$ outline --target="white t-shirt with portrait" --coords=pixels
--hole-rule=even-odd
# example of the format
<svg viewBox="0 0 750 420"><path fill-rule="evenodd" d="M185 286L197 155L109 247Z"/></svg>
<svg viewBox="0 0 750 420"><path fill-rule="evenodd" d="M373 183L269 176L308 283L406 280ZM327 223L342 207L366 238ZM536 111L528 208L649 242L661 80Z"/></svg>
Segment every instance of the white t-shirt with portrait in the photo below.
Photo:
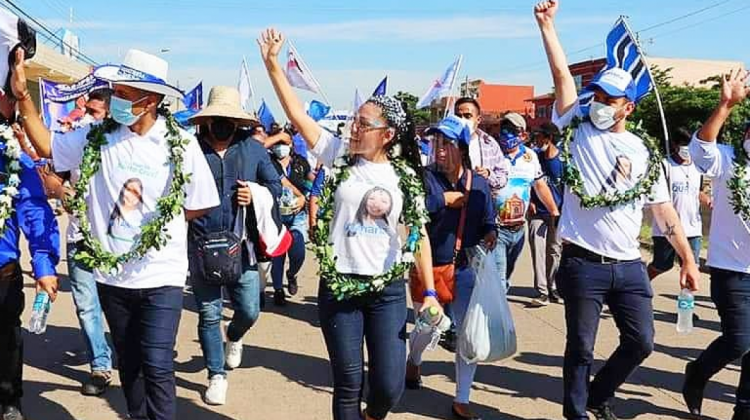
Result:
<svg viewBox="0 0 750 420"><path fill-rule="evenodd" d="M513 226L525 223L526 214L531 198L531 190L535 181L543 177L543 172L536 153L532 150L522 145L515 157L506 157L509 170L507 184L503 188L492 192L497 214L497 221L499 225L508 226Z"/></svg>
<svg viewBox="0 0 750 420"><path fill-rule="evenodd" d="M106 136L109 143L101 148L101 167L91 180L87 197L88 214L93 236L100 242L106 251L121 254L129 251L140 235L141 226L159 215L156 209L157 200L168 193L171 181L172 167L168 164L169 156L166 121L161 116L144 137L134 133L126 126L121 126ZM184 212L175 216L166 226L167 232L171 237L160 250L150 249L142 259L125 264L119 272L115 274L93 271L97 282L130 289L170 286L184 286L188 270L187 249L187 224ZM198 210L215 207L220 204L216 187L212 174L195 137L180 129L180 135L189 142L184 153L183 171L192 175L185 187L184 210ZM52 140L53 159L58 170L65 171L79 168L90 127L86 127L64 134L54 134Z"/></svg>
<svg viewBox="0 0 750 420"><path fill-rule="evenodd" d="M608 207L587 209L581 207L579 198L566 187L559 228L561 238L595 253L620 260L633 260L641 258L638 239L643 217L642 211L644 205L668 202L670 198L663 172L662 175L653 187L650 196L640 198L631 203L612 208ZM589 122L583 122L578 126L570 146L572 162L579 171L584 183L584 192L588 195L596 195L618 191L623 192L633 187L647 172L649 153L642 139L629 132L616 133L597 129ZM569 124L575 116L584 117L577 103L572 109L562 116L553 111L553 123L561 130Z"/></svg>
<svg viewBox="0 0 750 420"><path fill-rule="evenodd" d="M713 208L710 229L707 266L743 273L750 273L750 221L743 220L741 216L735 213L730 200L732 195L726 183L734 176L734 150L732 146L701 141L695 134L690 145L691 155L698 170L713 179ZM746 175L746 180L750 181L750 170Z"/></svg>
<svg viewBox="0 0 750 420"><path fill-rule="evenodd" d="M401 261L402 240L398 232L398 225L403 206L404 198L399 187L399 178L390 163L376 163L360 158L349 170L349 178L341 183L335 194L335 205L329 240L333 245L337 271L342 273L372 276L382 274ZM334 161L342 147L342 140L323 130L315 147L312 151L326 167L333 168Z"/></svg>
<svg viewBox="0 0 750 420"><path fill-rule="evenodd" d="M702 236L702 221L701 217L699 195L701 188L701 175L692 162L688 165L679 164L670 157L665 160L667 175L667 179L671 193L672 202L679 217L685 234L689 238ZM652 221L652 236L663 237L664 235L657 222Z"/></svg>

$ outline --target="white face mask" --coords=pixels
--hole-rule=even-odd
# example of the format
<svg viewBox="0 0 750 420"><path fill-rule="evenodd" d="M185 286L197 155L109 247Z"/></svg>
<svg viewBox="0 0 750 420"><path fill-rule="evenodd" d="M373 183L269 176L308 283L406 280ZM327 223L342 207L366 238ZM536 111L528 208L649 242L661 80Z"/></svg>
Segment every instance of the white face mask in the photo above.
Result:
<svg viewBox="0 0 750 420"><path fill-rule="evenodd" d="M291 146L282 144L278 144L274 146L273 145L272 151L274 154L278 159L282 159L290 155L291 150Z"/></svg>
<svg viewBox="0 0 750 420"><path fill-rule="evenodd" d="M590 106L589 115L591 121L594 126L600 130L608 130L614 126L617 122L615 115L619 109L612 106L601 103L602 102L593 101Z"/></svg>
<svg viewBox="0 0 750 420"><path fill-rule="evenodd" d="M542 152L546 152L549 148L549 143L547 143L543 145L540 149Z"/></svg>
<svg viewBox="0 0 750 420"><path fill-rule="evenodd" d="M689 146L680 146L678 151L678 155L683 161L687 161L690 160L691 155L690 154Z"/></svg>

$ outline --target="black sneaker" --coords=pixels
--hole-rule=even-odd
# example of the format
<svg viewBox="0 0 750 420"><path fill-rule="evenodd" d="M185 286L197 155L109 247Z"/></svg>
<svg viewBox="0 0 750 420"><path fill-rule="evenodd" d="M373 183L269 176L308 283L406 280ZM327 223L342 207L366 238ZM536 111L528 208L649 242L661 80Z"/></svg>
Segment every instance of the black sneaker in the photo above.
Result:
<svg viewBox="0 0 750 420"><path fill-rule="evenodd" d="M560 292L554 291L549 295L549 299L551 303L562 303L563 301L563 299L559 293Z"/></svg>
<svg viewBox="0 0 750 420"><path fill-rule="evenodd" d="M84 383L81 390L81 394L88 396L97 396L101 395L106 391L110 384L112 379L111 371L94 371L90 376L88 382Z"/></svg>
<svg viewBox="0 0 750 420"><path fill-rule="evenodd" d="M286 296L283 290L275 290L274 293L274 304L277 306L285 306L286 304Z"/></svg>
<svg viewBox="0 0 750 420"><path fill-rule="evenodd" d="M533 307L544 307L549 305L550 301L550 299L548 295L540 295L539 297L535 298L530 302L530 306Z"/></svg>
<svg viewBox="0 0 750 420"><path fill-rule="evenodd" d="M593 414L596 420L617 420L617 418L612 411L610 405L605 403L597 407L588 406L587 410Z"/></svg>
<svg viewBox="0 0 750 420"><path fill-rule="evenodd" d="M694 365L694 362L690 362L686 365L682 392L683 398L690 414L697 416L701 414L704 388L706 384L704 383L700 383L696 376Z"/></svg>
<svg viewBox="0 0 750 420"><path fill-rule="evenodd" d="M298 288L298 283L296 277L290 276L287 272L288 286L289 295L294 296L298 293L299 286Z"/></svg>
<svg viewBox="0 0 750 420"><path fill-rule="evenodd" d="M24 420L24 417L21 411L20 406L13 405L9 405L4 407L2 414L2 420Z"/></svg>
<svg viewBox="0 0 750 420"><path fill-rule="evenodd" d="M456 353L457 343L457 336L455 330L451 329L442 334L439 344L442 347L446 350L452 353Z"/></svg>

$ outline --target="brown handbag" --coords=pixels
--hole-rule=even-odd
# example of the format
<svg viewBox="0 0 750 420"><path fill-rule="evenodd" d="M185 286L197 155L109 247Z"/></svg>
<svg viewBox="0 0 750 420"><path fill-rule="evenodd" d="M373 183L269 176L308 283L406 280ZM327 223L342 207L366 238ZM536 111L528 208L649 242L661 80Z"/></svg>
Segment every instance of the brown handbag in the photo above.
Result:
<svg viewBox="0 0 750 420"><path fill-rule="evenodd" d="M462 245L462 238L466 219L468 196L470 194L472 181L472 173L469 169L467 172L466 190L467 198L462 207L461 213L457 229L457 235L454 250L452 263L444 265L436 266L432 267L435 289L438 295L437 299L442 304L453 302L454 297L455 283L455 263ZM412 300L419 303L423 302L425 289L423 279L416 265L411 268L409 273L410 283L410 291Z"/></svg>

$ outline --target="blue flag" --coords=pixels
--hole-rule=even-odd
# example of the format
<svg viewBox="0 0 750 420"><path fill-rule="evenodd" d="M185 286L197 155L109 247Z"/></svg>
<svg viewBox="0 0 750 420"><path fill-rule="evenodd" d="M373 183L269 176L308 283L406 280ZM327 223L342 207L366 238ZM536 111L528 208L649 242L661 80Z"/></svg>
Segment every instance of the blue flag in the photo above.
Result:
<svg viewBox="0 0 750 420"><path fill-rule="evenodd" d="M653 89L653 81L646 63L637 44L624 19L620 17L607 37L606 41L607 53L607 64L606 69L617 67L627 71L631 74L635 84L637 93L636 98L636 103L644 97Z"/></svg>
<svg viewBox="0 0 750 420"><path fill-rule="evenodd" d="M173 114L174 117L178 124L184 128L191 126L188 120L198 113L198 110L190 109L179 111Z"/></svg>
<svg viewBox="0 0 750 420"><path fill-rule="evenodd" d="M264 100L263 100L260 107L258 111L258 116L259 120L265 128L267 132L271 130L271 125L276 121L273 115Z"/></svg>
<svg viewBox="0 0 750 420"><path fill-rule="evenodd" d="M387 76L385 76L380 83L376 88L373 93L372 96L385 96L387 92Z"/></svg>
<svg viewBox="0 0 750 420"><path fill-rule="evenodd" d="M183 102L187 110L201 110L203 103L203 93L202 80L194 89L184 95Z"/></svg>
<svg viewBox="0 0 750 420"><path fill-rule="evenodd" d="M325 117L329 112L331 107L317 100L313 100L310 104L307 112L310 117L317 121L318 121Z"/></svg>

